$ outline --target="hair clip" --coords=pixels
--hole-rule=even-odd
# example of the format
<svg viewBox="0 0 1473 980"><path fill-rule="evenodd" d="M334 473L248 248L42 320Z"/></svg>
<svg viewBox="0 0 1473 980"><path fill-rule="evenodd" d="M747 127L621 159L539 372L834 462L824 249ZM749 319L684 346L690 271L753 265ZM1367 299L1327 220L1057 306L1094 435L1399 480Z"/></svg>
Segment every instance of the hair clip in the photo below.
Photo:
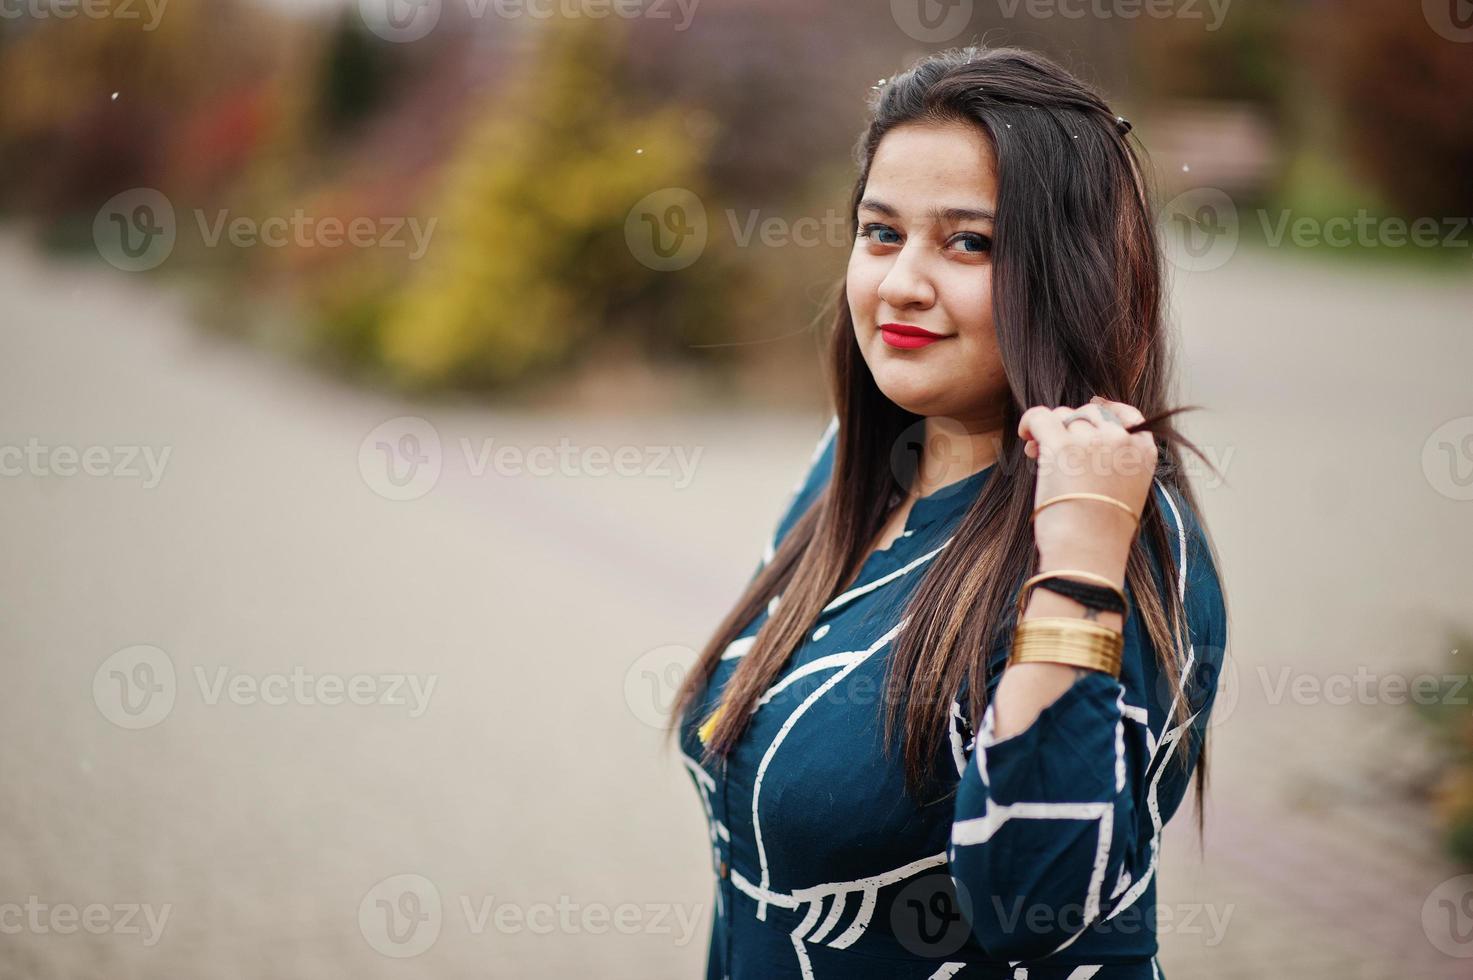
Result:
<svg viewBox="0 0 1473 980"><path fill-rule="evenodd" d="M1131 131L1132 127L1132 123L1123 116L1116 116L1116 127L1119 134L1123 136Z"/></svg>

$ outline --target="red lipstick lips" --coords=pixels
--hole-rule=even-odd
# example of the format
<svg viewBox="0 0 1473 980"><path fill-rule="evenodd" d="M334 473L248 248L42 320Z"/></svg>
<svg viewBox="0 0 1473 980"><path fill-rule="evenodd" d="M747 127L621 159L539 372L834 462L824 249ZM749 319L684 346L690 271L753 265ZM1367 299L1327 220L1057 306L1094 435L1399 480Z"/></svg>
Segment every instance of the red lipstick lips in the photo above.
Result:
<svg viewBox="0 0 1473 980"><path fill-rule="evenodd" d="M912 325L893 323L880 324L880 329L884 342L891 347L902 349L915 349L923 347L941 339L945 339L946 335L937 334Z"/></svg>

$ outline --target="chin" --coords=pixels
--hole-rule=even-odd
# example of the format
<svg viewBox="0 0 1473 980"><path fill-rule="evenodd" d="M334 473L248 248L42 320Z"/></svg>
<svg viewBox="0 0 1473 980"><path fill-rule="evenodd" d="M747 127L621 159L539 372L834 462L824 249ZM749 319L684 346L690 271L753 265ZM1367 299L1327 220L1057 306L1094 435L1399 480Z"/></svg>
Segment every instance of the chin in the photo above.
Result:
<svg viewBox="0 0 1473 980"><path fill-rule="evenodd" d="M900 407L912 413L925 416L935 414L935 406L944 387L934 371L913 363L895 363L895 358L890 358L888 363L881 363L876 370L872 369L877 386L886 397Z"/></svg>

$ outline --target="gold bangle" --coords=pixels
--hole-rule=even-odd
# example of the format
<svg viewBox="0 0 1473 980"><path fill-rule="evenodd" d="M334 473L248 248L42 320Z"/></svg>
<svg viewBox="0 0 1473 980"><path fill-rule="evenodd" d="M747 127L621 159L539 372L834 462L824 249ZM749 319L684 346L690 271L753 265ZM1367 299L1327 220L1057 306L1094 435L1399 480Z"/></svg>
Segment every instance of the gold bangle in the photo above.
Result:
<svg viewBox="0 0 1473 980"><path fill-rule="evenodd" d="M1018 622L1008 664L1023 662L1047 662L1062 663L1106 672L1118 678L1121 673L1123 634L1100 625L1072 617L1035 617Z"/></svg>
<svg viewBox="0 0 1473 980"><path fill-rule="evenodd" d="M1118 678L1121 672L1120 654L1104 644L1086 639L1071 645L1063 642L1056 636L1040 638L1032 642L1018 643L1008 661L1009 666L1019 663L1036 662L1059 663L1099 671Z"/></svg>
<svg viewBox="0 0 1473 980"><path fill-rule="evenodd" d="M1017 602L1017 607L1020 617L1032 587L1039 582L1052 578L1071 576L1111 588L1120 598L1125 609L1125 615L1129 616L1130 604L1124 589L1106 576L1084 570L1061 569L1041 572L1026 580L1021 587Z"/></svg>
<svg viewBox="0 0 1473 980"><path fill-rule="evenodd" d="M1045 501L1033 509L1030 520L1035 519L1041 510L1050 505L1067 500L1092 500L1109 504L1120 509L1130 516L1134 522L1139 523L1141 517L1128 504L1107 495L1087 492L1072 492L1058 495Z"/></svg>
<svg viewBox="0 0 1473 980"><path fill-rule="evenodd" d="M1032 654L1021 653L1009 659L1008 666L1026 663L1049 663L1070 666L1102 673L1116 678L1120 678L1120 666L1115 661L1091 654L1073 654L1060 652L1055 647Z"/></svg>
<svg viewBox="0 0 1473 980"><path fill-rule="evenodd" d="M1015 631L1015 638L1019 632L1038 633L1047 629L1060 630L1081 635L1087 634L1101 639L1124 642L1122 633L1092 621L1077 617L1065 616L1042 616L1018 620Z"/></svg>
<svg viewBox="0 0 1473 980"><path fill-rule="evenodd" d="M1060 635L1066 640L1087 638L1092 642L1123 646L1123 634L1093 621L1071 616L1043 616L1021 619L1016 626L1014 636L1015 644L1021 640L1032 641L1038 637Z"/></svg>

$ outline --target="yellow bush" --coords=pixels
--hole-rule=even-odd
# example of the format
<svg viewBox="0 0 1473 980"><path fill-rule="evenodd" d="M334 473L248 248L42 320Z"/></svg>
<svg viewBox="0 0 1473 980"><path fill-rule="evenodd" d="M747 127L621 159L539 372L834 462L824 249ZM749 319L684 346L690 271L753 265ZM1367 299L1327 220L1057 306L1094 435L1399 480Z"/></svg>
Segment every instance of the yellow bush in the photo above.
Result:
<svg viewBox="0 0 1473 980"><path fill-rule="evenodd" d="M566 360L578 341L603 326L618 297L636 294L661 274L636 262L623 242L624 221L631 207L648 193L670 186L696 188L705 150L684 132L682 109L664 108L639 115L619 104L614 78L618 25L586 19L553 22L534 62L472 126L447 169L442 191L428 213L438 221L429 247L402 290L389 301L381 336L381 356L393 380L404 386L496 386Z"/></svg>

